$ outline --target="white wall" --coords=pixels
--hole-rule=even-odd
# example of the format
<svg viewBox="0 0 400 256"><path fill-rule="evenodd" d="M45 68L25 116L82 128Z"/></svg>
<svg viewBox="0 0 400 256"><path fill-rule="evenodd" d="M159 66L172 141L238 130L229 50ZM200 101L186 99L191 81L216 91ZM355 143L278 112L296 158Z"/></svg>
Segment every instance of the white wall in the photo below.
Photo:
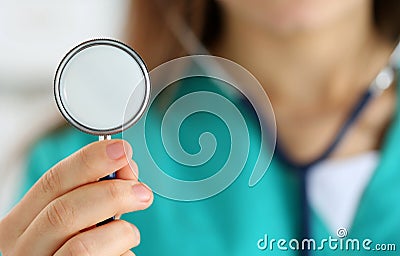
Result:
<svg viewBox="0 0 400 256"><path fill-rule="evenodd" d="M0 218L6 214L15 200L20 180L23 179L27 149L36 138L63 121L53 100L52 91L52 82L56 68L60 60L67 51L78 43L91 38L104 37L110 37L123 40L123 30L128 8L129 0L86 0L82 1L74 0L63 1L51 0L0 0L0 178Z"/></svg>

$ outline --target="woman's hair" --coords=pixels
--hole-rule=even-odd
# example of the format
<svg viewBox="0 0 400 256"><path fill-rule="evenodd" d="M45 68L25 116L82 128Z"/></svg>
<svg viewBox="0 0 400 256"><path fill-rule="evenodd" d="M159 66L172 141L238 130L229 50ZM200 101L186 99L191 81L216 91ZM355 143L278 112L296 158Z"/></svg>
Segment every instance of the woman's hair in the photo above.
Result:
<svg viewBox="0 0 400 256"><path fill-rule="evenodd" d="M220 7L216 0L138 0L133 1L129 24L127 29L128 37L127 39L130 43L143 57L150 69L152 69L164 62L188 54L187 49L186 50L178 36L195 36L201 43L207 47L211 46L223 28L223 23ZM380 33L391 40L395 43L399 42L400 34L400 0L373 0L373 13L375 25Z"/></svg>
<svg viewBox="0 0 400 256"><path fill-rule="evenodd" d="M400 0L374 0L374 21L378 29L382 34L395 42L398 42L400 38Z"/></svg>
<svg viewBox="0 0 400 256"><path fill-rule="evenodd" d="M179 39L179 35L184 36L188 34L194 35L204 45L209 46L211 41L215 39L219 29L221 28L219 7L215 1L210 0L137 0L132 2L130 16L127 23L126 33L128 42L138 51L145 61L150 70L164 62L188 54L186 50Z"/></svg>

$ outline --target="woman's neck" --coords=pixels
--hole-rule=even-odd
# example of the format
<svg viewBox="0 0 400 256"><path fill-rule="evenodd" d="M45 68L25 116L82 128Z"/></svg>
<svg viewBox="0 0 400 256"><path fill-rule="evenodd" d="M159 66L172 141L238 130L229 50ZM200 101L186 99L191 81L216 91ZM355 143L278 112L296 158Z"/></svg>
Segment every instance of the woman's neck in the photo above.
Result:
<svg viewBox="0 0 400 256"><path fill-rule="evenodd" d="M319 28L288 33L278 33L261 26L256 26L241 17L228 11L224 13L224 31L215 46L214 51L217 55L233 60L247 68L260 82L273 101L281 101L281 100L314 105L321 101L325 102L330 100L335 101L350 93L357 93L365 88L387 61L391 51L392 45L379 36L373 24L371 6L365 4L364 8L359 8L356 13L352 12L338 20Z"/></svg>

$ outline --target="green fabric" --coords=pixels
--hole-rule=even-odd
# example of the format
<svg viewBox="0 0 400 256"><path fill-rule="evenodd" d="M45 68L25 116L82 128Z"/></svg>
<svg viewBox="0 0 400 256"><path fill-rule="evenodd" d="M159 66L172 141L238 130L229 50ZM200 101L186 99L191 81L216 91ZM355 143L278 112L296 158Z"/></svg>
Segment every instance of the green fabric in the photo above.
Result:
<svg viewBox="0 0 400 256"><path fill-rule="evenodd" d="M156 195L153 205L147 210L124 215L123 218L138 226L141 232L141 245L133 250L138 255L230 255L299 255L299 252L291 250L283 251L278 249L276 242L273 249L259 250L257 243L266 233L269 239L298 239L300 207L299 200L299 182L295 173L287 169L284 165L274 158L265 176L255 187L249 188L248 181L257 156L259 144L259 127L254 111L244 103L236 101L249 126L251 146L249 156L243 171L234 183L220 194L204 200L192 202L179 202ZM395 146L400 139L400 125L399 110L395 119L388 132L382 149L380 164L362 198L355 220L348 237L361 239L370 238L376 243L396 243L400 248L400 186L395 183L400 183L400 153ZM66 128L52 134L41 140L33 149L30 159L26 189L30 187L44 172L57 162L90 142L97 140L96 137L84 134L71 128ZM157 113L162 111L165 106L161 105L151 109L150 125L146 126L146 132L150 133L156 151L160 151L159 159L170 168L170 175L186 179L197 179L213 174L207 169L200 169L196 174L185 167L167 158L157 143L161 143L156 135L161 116ZM195 134L201 133L200 124L206 125L225 140L230 139L223 134L227 131L213 116L202 114L192 123L186 124L190 132L181 135L182 146L189 152L198 150L192 137L197 138ZM179 93L174 96L173 89L165 94L172 98L197 90L205 90L221 93L224 91L201 80L178 89ZM321 219L313 212L311 222L312 236L317 242L334 234L330 234ZM331 250L326 246L325 251L313 251L310 255L380 255L376 252L357 251L351 252ZM147 172L140 155L145 151L133 141L134 157L140 168L140 172ZM217 170L221 164L221 159L215 159L212 163ZM224 151L216 152L219 158L224 158ZM395 252L386 252L385 255L395 255Z"/></svg>

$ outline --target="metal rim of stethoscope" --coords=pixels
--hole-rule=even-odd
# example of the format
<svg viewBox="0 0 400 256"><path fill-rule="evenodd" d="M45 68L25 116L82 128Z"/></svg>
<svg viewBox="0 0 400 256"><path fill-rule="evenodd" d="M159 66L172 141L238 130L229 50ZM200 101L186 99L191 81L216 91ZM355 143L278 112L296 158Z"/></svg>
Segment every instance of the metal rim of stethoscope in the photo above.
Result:
<svg viewBox="0 0 400 256"><path fill-rule="evenodd" d="M72 49L67 53L60 63L57 69L54 81L54 94L57 106L66 120L75 127L84 132L94 135L102 136L115 134L127 129L136 123L144 113L150 99L150 80L148 70L143 60L132 48L121 42L114 39L92 39L87 41L83 42ZM145 96L137 114L126 122L122 122L122 124L116 127L107 129L95 129L84 124L75 119L67 110L62 99L60 91L61 91L61 83L60 83L63 72L66 66L73 57L78 53L90 47L98 45L107 45L116 47L128 53L138 64L143 74L145 85Z"/></svg>
<svg viewBox="0 0 400 256"><path fill-rule="evenodd" d="M398 42L393 51L386 66L379 71L381 72L379 72L371 83L369 89L373 94L378 95L384 91L392 85L395 80L399 78L399 72L398 59L400 56L400 42Z"/></svg>

